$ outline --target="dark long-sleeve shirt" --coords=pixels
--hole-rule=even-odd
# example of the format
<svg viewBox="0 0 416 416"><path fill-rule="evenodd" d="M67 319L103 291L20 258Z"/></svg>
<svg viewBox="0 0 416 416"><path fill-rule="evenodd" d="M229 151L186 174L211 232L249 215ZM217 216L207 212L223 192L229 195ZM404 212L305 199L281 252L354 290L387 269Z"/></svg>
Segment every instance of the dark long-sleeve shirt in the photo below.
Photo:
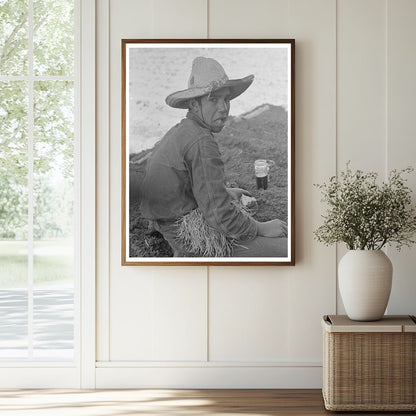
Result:
<svg viewBox="0 0 416 416"><path fill-rule="evenodd" d="M224 165L221 159L220 151L211 131L204 123L189 112L186 118L167 132L156 148L147 162L147 171L142 185L141 204L142 215L149 220L175 221L195 209L199 208L208 224L226 235L242 241L252 240L257 234L257 227L254 220L240 212L232 202L231 198L225 187Z"/></svg>

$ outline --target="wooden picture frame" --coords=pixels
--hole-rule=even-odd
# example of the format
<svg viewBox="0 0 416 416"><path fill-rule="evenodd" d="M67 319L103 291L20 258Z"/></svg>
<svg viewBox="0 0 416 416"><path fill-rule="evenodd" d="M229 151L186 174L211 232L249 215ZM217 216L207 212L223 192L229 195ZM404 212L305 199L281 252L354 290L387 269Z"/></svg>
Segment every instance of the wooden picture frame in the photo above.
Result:
<svg viewBox="0 0 416 416"><path fill-rule="evenodd" d="M295 43L294 39L238 40L176 40L122 39L122 265L295 265ZM225 111L230 108L229 114L216 119L217 111ZM243 189L251 193L240 198L242 191L237 189ZM217 106L210 114L212 102ZM188 115L186 108L189 104L192 108Z"/></svg>

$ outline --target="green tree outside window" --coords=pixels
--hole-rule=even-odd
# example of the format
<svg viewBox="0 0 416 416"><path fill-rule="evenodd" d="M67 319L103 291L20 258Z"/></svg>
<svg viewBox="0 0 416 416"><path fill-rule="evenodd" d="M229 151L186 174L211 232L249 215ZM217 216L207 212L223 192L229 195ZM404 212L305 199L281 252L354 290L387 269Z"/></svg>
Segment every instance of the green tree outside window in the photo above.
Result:
<svg viewBox="0 0 416 416"><path fill-rule="evenodd" d="M34 240L46 240L71 238L73 233L74 195L74 55L74 2L69 0L0 0L0 269L12 251L10 247L13 241L27 241L29 228L28 218L29 172L32 171L33 217L32 229ZM33 163L29 168L28 152L33 153ZM16 277L11 276L11 286ZM0 287L8 286L2 281Z"/></svg>

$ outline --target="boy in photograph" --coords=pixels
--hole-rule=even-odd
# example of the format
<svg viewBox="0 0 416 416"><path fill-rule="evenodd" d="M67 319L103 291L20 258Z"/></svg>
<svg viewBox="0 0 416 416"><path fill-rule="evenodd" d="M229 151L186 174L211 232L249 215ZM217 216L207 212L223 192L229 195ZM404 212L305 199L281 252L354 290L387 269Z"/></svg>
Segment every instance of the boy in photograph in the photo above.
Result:
<svg viewBox="0 0 416 416"><path fill-rule="evenodd" d="M242 195L249 195L248 191L238 188L226 188L224 167L218 145L214 138L214 134L222 130L228 118L230 109L230 101L241 95L253 82L254 76L250 75L240 79L229 79L220 63L211 58L197 57L193 62L187 89L172 93L165 99L168 105L175 108L188 110L185 118L169 130L155 148L147 162L146 174L140 190L141 210L143 217L153 222L155 229L159 231L168 242L172 249L175 257L190 257L196 255L178 237L178 229L181 219L196 209L201 212L204 220L208 225L233 241L231 257L287 257L287 224L278 218L265 222L260 222L243 212L233 201L239 201Z"/></svg>

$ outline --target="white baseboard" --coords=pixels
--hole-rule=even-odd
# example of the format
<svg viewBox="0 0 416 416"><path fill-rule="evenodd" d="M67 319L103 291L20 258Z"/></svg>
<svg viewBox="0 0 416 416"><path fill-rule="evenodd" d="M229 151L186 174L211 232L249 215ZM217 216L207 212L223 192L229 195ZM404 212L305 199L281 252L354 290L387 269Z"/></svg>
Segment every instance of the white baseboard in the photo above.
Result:
<svg viewBox="0 0 416 416"><path fill-rule="evenodd" d="M322 367L318 365L303 365L295 364L274 365L240 363L242 364L210 363L151 363L137 362L133 363L113 362L104 363L98 362L96 370L96 388L110 389L115 388L152 388L209 389L258 388L262 389L279 388L322 388ZM0 388L79 388L79 370L75 368L13 367L1 367L0 376Z"/></svg>
<svg viewBox="0 0 416 416"><path fill-rule="evenodd" d="M121 366L116 368L115 364L109 366L103 366L96 368L96 388L168 388L191 389L211 389L218 388L222 389L243 388L259 388L263 389L278 388L322 388L322 366L275 366L271 367L261 366L208 366L204 367L192 366L147 366L142 362L143 367L129 367Z"/></svg>
<svg viewBox="0 0 416 416"><path fill-rule="evenodd" d="M64 368L54 367L13 367L4 367L0 369L0 389L19 389L42 388L80 388L80 380L79 369L75 367Z"/></svg>

